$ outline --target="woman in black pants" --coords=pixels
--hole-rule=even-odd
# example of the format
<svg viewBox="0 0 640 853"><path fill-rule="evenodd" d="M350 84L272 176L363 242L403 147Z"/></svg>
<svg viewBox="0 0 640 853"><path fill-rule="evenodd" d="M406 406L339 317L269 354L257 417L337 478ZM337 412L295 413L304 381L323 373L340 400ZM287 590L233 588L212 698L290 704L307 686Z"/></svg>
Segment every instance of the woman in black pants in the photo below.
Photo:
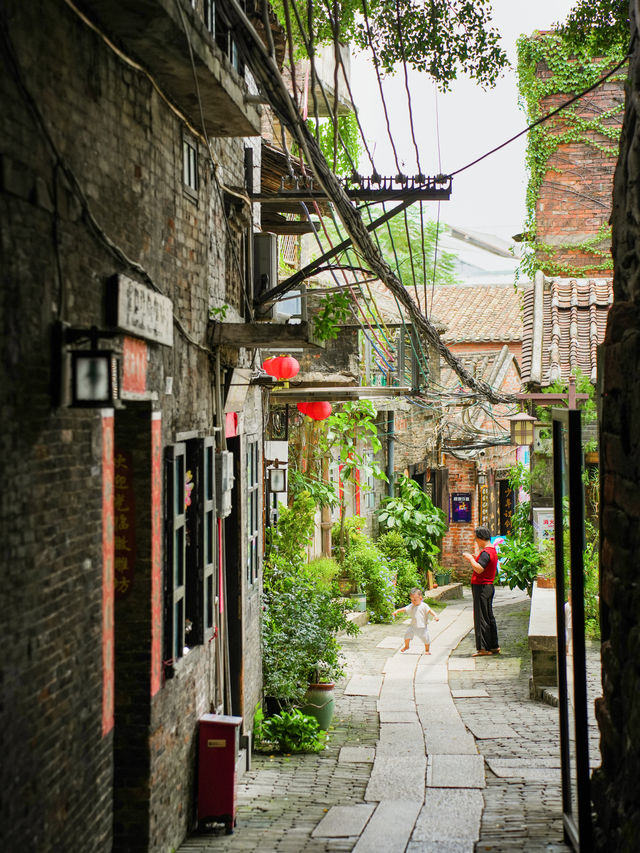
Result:
<svg viewBox="0 0 640 853"><path fill-rule="evenodd" d="M500 653L497 629L492 606L494 594L494 580L496 575L498 559L496 549L490 544L491 536L488 528L481 526L475 529L475 553L464 552L463 557L469 561L473 568L471 580L473 600L474 621L476 644L476 651L473 656L482 656Z"/></svg>

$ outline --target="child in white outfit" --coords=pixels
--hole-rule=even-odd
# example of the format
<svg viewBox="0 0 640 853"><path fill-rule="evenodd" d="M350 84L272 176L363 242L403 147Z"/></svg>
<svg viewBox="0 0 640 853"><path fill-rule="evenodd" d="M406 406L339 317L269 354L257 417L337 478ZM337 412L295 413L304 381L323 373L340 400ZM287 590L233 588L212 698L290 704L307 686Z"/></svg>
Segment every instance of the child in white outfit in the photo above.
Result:
<svg viewBox="0 0 640 853"><path fill-rule="evenodd" d="M411 623L407 628L404 639L405 646L399 650L402 652L408 650L411 638L416 636L422 639L425 645L425 654L430 654L430 636L428 630L428 624L429 616L433 615L435 621L439 621L439 617L436 614L423 600L423 596L422 591L418 588L413 588L410 594L411 604L393 611L394 616L404 611L410 615Z"/></svg>

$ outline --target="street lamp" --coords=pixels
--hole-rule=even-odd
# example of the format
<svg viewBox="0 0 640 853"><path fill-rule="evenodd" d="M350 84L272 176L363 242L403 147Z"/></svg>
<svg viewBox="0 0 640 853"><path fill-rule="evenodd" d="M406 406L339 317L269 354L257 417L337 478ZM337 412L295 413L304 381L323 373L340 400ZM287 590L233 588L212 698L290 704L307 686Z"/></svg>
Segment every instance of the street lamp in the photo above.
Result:
<svg viewBox="0 0 640 853"><path fill-rule="evenodd" d="M516 446L531 445L534 440L534 426L536 418L522 412L509 418L511 434L511 444Z"/></svg>

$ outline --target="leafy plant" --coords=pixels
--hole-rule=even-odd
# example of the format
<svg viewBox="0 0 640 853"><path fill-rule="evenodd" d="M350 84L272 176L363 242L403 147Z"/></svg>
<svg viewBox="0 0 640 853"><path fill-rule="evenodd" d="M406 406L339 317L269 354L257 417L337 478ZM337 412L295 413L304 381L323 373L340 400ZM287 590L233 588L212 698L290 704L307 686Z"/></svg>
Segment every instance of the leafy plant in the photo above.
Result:
<svg viewBox="0 0 640 853"><path fill-rule="evenodd" d="M288 488L289 496L294 499L303 492L307 492L314 502L316 506L334 508L338 503L338 498L335 487L333 483L323 481L309 474L290 468L289 473Z"/></svg>
<svg viewBox="0 0 640 853"><path fill-rule="evenodd" d="M398 482L399 496L384 498L377 517L382 530L394 530L401 533L411 557L424 572L431 567L434 559L441 550L437 544L448 528L443 511L433 505L432 501L416 482L402 475Z"/></svg>
<svg viewBox="0 0 640 853"><path fill-rule="evenodd" d="M216 307L209 307L209 319L214 320L221 322L225 320L227 312L229 308L230 307L226 304Z"/></svg>
<svg viewBox="0 0 640 853"><path fill-rule="evenodd" d="M306 549L312 538L315 505L311 497L303 491L293 502L291 507L282 506L278 524L271 534L264 566L262 641L264 694L291 702L301 701L310 681L315 680L319 666L328 680L340 677L343 672L342 654L336 636L338 632L357 633L358 627L347 619L347 604L332 597L331 587L321 575L313 571L307 563Z"/></svg>
<svg viewBox="0 0 640 853"><path fill-rule="evenodd" d="M319 312L313 316L313 331L316 338L323 341L337 338L340 329L340 325L346 321L351 313L351 305L349 297L344 294L332 294L324 296L321 302L321 306Z"/></svg>
<svg viewBox="0 0 640 853"><path fill-rule="evenodd" d="M378 464L371 457L370 450L375 454L380 450L382 445L377 435L378 430L375 421L377 412L370 400L359 400L343 404L342 408L327 419L327 430L324 440L324 449L328 452L337 449L339 456L341 481L345 486L340 493L340 531L339 538L340 560L344 553L344 527L346 520L346 484L355 482L356 476L360 476L362 482L371 477L387 481L387 477Z"/></svg>
<svg viewBox="0 0 640 853"><path fill-rule="evenodd" d="M257 751L276 751L288 753L311 752L318 752L325 748L326 742L326 734L320 730L318 722L315 718L302 713L297 709L281 712L265 719L264 714L261 708L257 708L254 717L254 744Z"/></svg>
<svg viewBox="0 0 640 853"><path fill-rule="evenodd" d="M407 547L403 537L398 531L389 531L379 537L376 544L381 553L387 558L390 569L395 579L395 597L394 602L397 607L409 601L411 588L420 587L424 580L420 576L416 564L410 559Z"/></svg>
<svg viewBox="0 0 640 853"><path fill-rule="evenodd" d="M517 588L524 590L531 594L534 582L543 564L543 555L534 542L524 539L506 538L500 546L500 567L498 571L499 582L508 584L510 589Z"/></svg>
<svg viewBox="0 0 640 853"><path fill-rule="evenodd" d="M344 555L341 564L341 571L366 594L368 610L371 622L391 622L394 607L395 593L393 581L393 573L390 563L384 555L360 528L364 520L358 516L347 520ZM334 540L340 537L340 523L333 527Z"/></svg>

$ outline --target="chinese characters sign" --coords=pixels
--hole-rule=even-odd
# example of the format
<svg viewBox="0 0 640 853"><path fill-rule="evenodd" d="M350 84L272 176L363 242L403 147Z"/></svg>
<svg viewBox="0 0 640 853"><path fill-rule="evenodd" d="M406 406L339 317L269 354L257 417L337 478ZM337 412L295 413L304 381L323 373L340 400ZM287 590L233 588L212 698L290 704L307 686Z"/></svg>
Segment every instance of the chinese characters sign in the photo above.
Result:
<svg viewBox="0 0 640 853"><path fill-rule="evenodd" d="M114 521L115 567L114 578L115 594L117 599L122 599L128 595L132 586L135 562L135 507L133 487L133 478L132 455L129 451L116 450L114 462L115 467L114 484Z"/></svg>
<svg viewBox="0 0 640 853"><path fill-rule="evenodd" d="M462 522L471 523L471 493L453 493L451 496L451 518L452 522Z"/></svg>

